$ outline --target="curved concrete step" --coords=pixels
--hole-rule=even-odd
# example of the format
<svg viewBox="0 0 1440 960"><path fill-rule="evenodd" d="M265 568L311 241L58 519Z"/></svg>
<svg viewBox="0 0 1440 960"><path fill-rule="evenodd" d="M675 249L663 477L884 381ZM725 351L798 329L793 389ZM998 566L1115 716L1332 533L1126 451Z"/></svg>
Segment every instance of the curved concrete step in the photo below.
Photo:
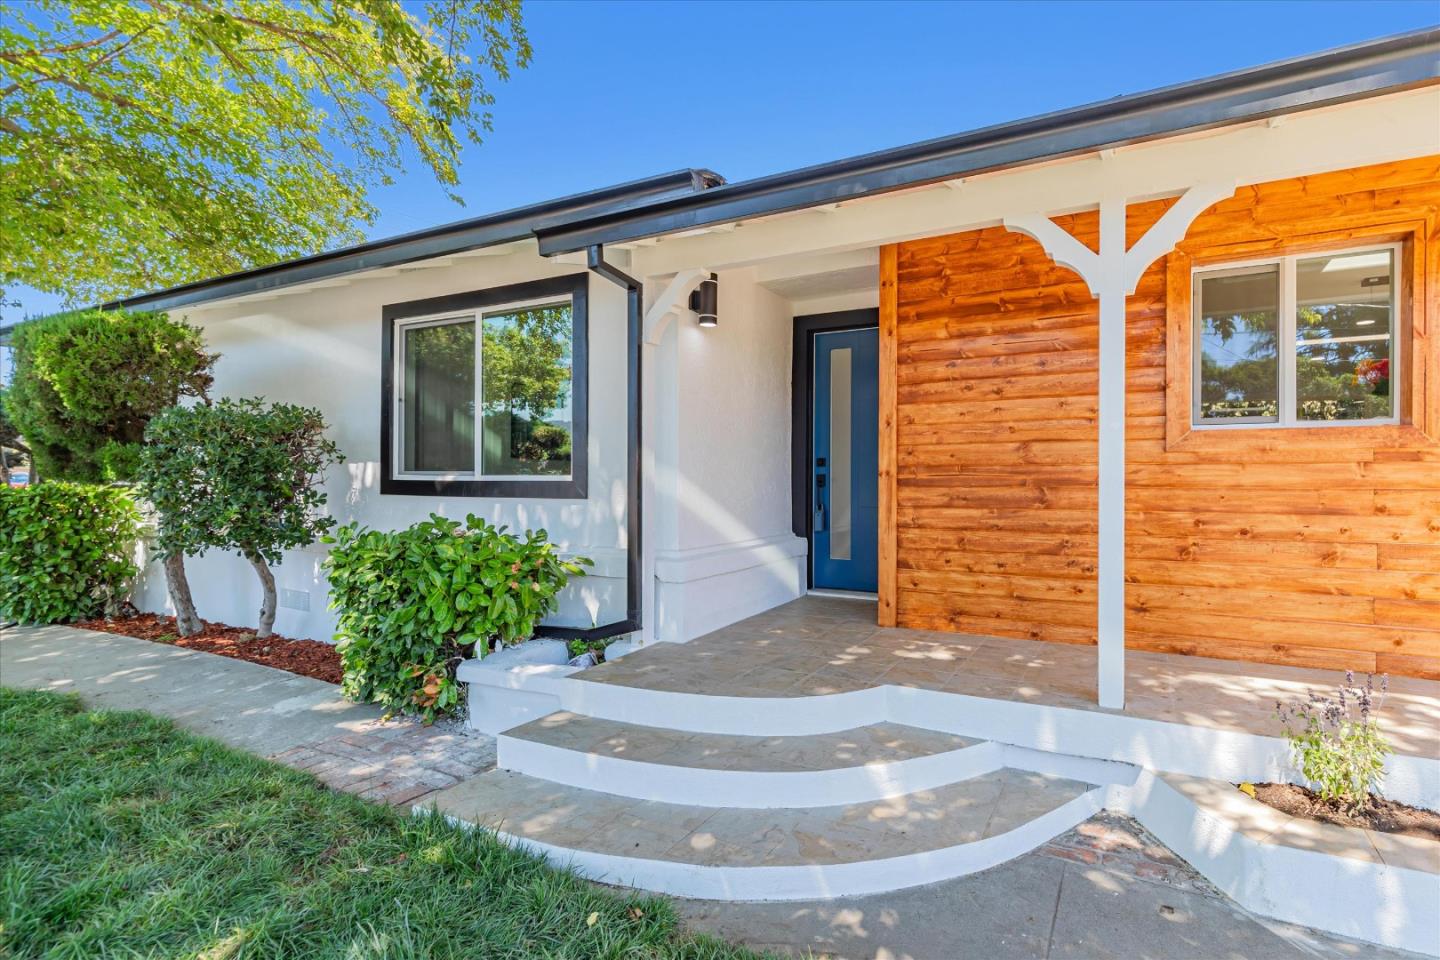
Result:
<svg viewBox="0 0 1440 960"><path fill-rule="evenodd" d="M494 831L503 840L538 852L558 864L572 866L593 879L685 897L733 900L793 900L869 894L929 883L982 870L1022 855L1099 811L1104 790L1080 781L1004 768L956 784L868 803L764 810L656 803L580 789L499 769L447 789L426 804L455 819Z"/></svg>
<svg viewBox="0 0 1440 960"><path fill-rule="evenodd" d="M502 733L498 739L498 765L503 769L583 789L664 803L749 808L814 807L873 801L931 789L993 771L1004 765L998 744L891 723L880 723L836 733L773 737L697 733L625 723L560 711Z"/></svg>

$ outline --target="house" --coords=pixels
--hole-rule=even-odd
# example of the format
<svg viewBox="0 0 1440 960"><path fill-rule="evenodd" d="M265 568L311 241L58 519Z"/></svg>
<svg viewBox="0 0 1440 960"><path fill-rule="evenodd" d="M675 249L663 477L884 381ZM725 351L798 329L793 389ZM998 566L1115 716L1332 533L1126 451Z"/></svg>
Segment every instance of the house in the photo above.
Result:
<svg viewBox="0 0 1440 960"><path fill-rule="evenodd" d="M341 519L398 528L436 511L537 528L597 566L569 589L551 634L625 637L603 668L466 666L475 723L501 733L501 772L455 801L516 839L603 876L683 895L786 898L883 890L983 868L1036 845L1102 806L1131 811L1232 895L1263 913L1440 954L1440 865L1429 851L1382 838L1367 849L1251 821L1215 783L1285 776L1272 703L1349 670L1389 674L1395 740L1386 789L1404 801L1440 806L1440 272L1440 30L1426 30L743 183L692 169L129 299L188 317L220 353L216 391L319 406L349 461L329 478L330 505ZM1015 820L968 836L847 835L836 804L886 801L930 824L977 799L953 791L978 782ZM292 552L278 569L281 632L322 638L332 632L317 549ZM212 555L191 568L201 610L242 621L256 604L249 571L239 559ZM756 809L808 810L826 853L749 845ZM539 806L631 817L634 846L607 849L576 813L567 832L516 815ZM505 372L521 358L546 374L540 391ZM143 602L163 608L163 579L152 569ZM793 738L782 764L760 740ZM660 743L622 757L605 743ZM605 807L617 795L652 807Z"/></svg>

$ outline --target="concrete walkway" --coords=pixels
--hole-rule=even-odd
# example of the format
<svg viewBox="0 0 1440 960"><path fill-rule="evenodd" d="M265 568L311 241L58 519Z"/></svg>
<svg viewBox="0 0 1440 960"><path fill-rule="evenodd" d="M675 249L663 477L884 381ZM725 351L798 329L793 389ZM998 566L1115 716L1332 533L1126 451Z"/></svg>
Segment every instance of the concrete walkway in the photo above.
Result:
<svg viewBox="0 0 1440 960"><path fill-rule="evenodd" d="M182 728L312 773L330 786L379 801L406 805L494 766L494 739L469 733L457 724L425 726L410 720L381 721L380 707L346 701L336 685L244 661L125 636L57 626L7 628L0 635L0 685L78 694L88 707L118 710L142 710L173 719Z"/></svg>
<svg viewBox="0 0 1440 960"><path fill-rule="evenodd" d="M675 905L691 926L734 941L791 954L856 960L1019 960L1023 958L1112 958L1170 960L1401 958L1408 955L1263 920L1236 907L1130 820L1100 815L1034 853L959 880L871 897L808 903L718 903L678 900ZM0 633L0 685L76 693L90 707L149 712L171 718L186 729L311 772L334 788L405 806L494 766L494 741L451 725L426 728L412 722L381 722L379 708L345 702L334 685L233 659L122 636L58 627L7 629Z"/></svg>
<svg viewBox="0 0 1440 960"><path fill-rule="evenodd" d="M1416 955L1343 939L1257 917L1234 904L1128 818L1100 814L1041 849L991 869L951 881L874 896L812 902L746 903L676 900L677 909L691 928L781 954L842 960L1082 960L1378 960L1423 960Z"/></svg>

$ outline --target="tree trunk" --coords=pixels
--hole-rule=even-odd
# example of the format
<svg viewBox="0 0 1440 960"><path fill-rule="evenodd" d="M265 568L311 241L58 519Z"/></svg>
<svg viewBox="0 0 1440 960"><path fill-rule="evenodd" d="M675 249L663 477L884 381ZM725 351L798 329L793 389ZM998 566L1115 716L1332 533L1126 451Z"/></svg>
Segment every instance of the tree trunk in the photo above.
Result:
<svg viewBox="0 0 1440 960"><path fill-rule="evenodd" d="M175 553L164 558L163 563L169 595L176 612L176 622L177 632L182 636L193 636L203 631L203 625L196 611L185 571L183 554Z"/></svg>
<svg viewBox="0 0 1440 960"><path fill-rule="evenodd" d="M277 606L275 581L272 573L263 559L254 553L245 555L254 568L262 584L263 594L256 635L257 640L267 638L272 635Z"/></svg>

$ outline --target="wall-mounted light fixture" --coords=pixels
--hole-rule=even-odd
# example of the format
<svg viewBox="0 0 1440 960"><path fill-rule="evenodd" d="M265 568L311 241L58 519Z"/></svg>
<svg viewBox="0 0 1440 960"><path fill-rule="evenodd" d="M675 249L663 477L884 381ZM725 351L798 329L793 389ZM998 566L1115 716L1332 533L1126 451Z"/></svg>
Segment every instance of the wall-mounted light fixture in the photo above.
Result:
<svg viewBox="0 0 1440 960"><path fill-rule="evenodd" d="M712 328L718 326L718 279L716 273L711 273L709 277L701 281L697 287L690 295L688 307L698 315L698 324L703 327Z"/></svg>

